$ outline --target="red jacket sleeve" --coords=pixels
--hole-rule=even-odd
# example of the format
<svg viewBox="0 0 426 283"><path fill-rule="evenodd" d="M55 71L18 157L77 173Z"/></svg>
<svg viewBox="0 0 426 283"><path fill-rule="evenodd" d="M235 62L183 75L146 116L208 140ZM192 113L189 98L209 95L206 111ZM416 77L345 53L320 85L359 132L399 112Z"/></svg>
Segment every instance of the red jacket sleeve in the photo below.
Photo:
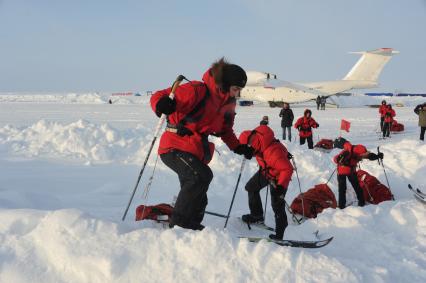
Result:
<svg viewBox="0 0 426 283"><path fill-rule="evenodd" d="M283 188L287 189L293 173L293 167L287 157L288 153L284 147L281 147L272 151L267 154L265 154L264 159L266 163L267 167L270 167L272 170L280 172L276 176L277 184L282 186Z"/></svg>
<svg viewBox="0 0 426 283"><path fill-rule="evenodd" d="M310 126L313 128L317 128L318 127L318 123L312 118L311 117Z"/></svg>
<svg viewBox="0 0 426 283"><path fill-rule="evenodd" d="M299 118L294 125L294 129L295 127L296 129L301 125L303 117L301 118Z"/></svg>
<svg viewBox="0 0 426 283"><path fill-rule="evenodd" d="M175 90L175 96L174 98L176 102L176 112L185 113L189 113L198 102L202 100L204 96L200 95L197 95L197 87L204 87L200 84L196 84L196 82L190 82L192 83L187 83L180 86ZM169 95L171 91L171 87L166 89L157 91L152 95L150 100L151 106L154 112L156 111L156 105L159 100L163 97Z"/></svg>
<svg viewBox="0 0 426 283"><path fill-rule="evenodd" d="M221 136L222 141L232 150L234 150L240 143L234 132L233 128L235 116L235 113L233 113L229 119L230 119L228 123L224 126L224 130Z"/></svg>

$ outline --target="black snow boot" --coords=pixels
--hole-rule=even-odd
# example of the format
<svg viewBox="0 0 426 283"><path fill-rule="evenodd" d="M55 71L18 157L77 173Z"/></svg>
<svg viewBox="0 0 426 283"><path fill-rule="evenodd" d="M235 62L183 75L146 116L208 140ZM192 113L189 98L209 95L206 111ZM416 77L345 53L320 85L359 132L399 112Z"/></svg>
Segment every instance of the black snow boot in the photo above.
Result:
<svg viewBox="0 0 426 283"><path fill-rule="evenodd" d="M242 216L242 220L243 222L251 224L252 223L264 223L264 219L263 215L255 216L256 215L246 214Z"/></svg>
<svg viewBox="0 0 426 283"><path fill-rule="evenodd" d="M284 237L280 237L275 234L270 234L269 237L270 239L275 240L282 240L283 238Z"/></svg>

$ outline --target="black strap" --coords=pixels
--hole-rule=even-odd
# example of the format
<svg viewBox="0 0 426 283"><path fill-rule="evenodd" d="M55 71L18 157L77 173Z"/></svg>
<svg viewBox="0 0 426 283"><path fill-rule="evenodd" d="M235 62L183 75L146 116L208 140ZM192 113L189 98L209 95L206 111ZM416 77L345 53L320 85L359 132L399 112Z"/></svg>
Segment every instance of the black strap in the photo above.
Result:
<svg viewBox="0 0 426 283"><path fill-rule="evenodd" d="M204 108L207 100L210 96L210 93L208 88L206 84L205 86L206 88L206 92L202 100L188 113L179 121L179 124L184 125L189 122L191 123L198 122L202 117L204 113L199 113L200 109Z"/></svg>

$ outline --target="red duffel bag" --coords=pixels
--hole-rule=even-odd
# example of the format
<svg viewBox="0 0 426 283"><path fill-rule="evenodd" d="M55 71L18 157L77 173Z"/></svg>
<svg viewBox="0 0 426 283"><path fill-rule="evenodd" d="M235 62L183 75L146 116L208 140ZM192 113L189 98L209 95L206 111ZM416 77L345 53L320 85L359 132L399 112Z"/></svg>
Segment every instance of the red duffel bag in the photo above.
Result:
<svg viewBox="0 0 426 283"><path fill-rule="evenodd" d="M161 204L149 206L145 205L139 205L136 209L136 221L145 220L165 221L168 222L172 214L173 208L171 205L163 203L161 203Z"/></svg>
<svg viewBox="0 0 426 283"><path fill-rule="evenodd" d="M389 129L393 132L400 132L404 131L404 125L400 123L399 123L395 120L394 119L391 125L391 129Z"/></svg>
<svg viewBox="0 0 426 283"><path fill-rule="evenodd" d="M316 149L324 151L331 151L333 148L333 141L330 139L322 139L316 143L314 147Z"/></svg>
<svg viewBox="0 0 426 283"><path fill-rule="evenodd" d="M309 218L314 218L325 209L330 207L333 208L337 208L337 202L334 194L331 190L327 184L318 184L304 193L299 195L295 198L290 206L293 212L302 215Z"/></svg>
<svg viewBox="0 0 426 283"><path fill-rule="evenodd" d="M380 181L375 177L363 170L358 170L357 175L361 189L363 190L364 197L366 201L373 204L377 204L384 201L392 199L392 194L388 187L380 183Z"/></svg>

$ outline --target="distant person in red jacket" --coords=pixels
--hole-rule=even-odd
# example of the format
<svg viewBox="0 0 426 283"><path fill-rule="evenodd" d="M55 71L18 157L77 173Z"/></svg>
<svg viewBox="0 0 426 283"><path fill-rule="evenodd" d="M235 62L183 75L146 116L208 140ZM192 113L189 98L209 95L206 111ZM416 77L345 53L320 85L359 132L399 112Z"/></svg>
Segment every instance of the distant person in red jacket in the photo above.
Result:
<svg viewBox="0 0 426 283"><path fill-rule="evenodd" d="M312 114L311 110L307 109L304 112L304 116L299 118L296 122L294 126L294 128L299 129L300 145L302 145L306 142L304 141L307 140L308 146L309 149L313 149L313 147L312 128L316 128L320 125L312 118Z"/></svg>
<svg viewBox="0 0 426 283"><path fill-rule="evenodd" d="M382 100L381 105L379 108L380 120L380 131L384 132L383 131L384 121L387 108L387 105L386 100Z"/></svg>
<svg viewBox="0 0 426 283"><path fill-rule="evenodd" d="M201 224L207 204L207 190L214 175L208 165L214 153L214 144L208 141L208 135L219 136L226 145L233 151L250 159L252 155L253 150L245 144L240 143L233 130L236 102L236 97L245 85L247 80L246 72L240 67L227 62L222 58L211 66L203 76L203 81L192 81L176 88L174 100L169 98L171 88L158 91L152 95L150 100L152 108L159 117L163 113L168 115L166 131L161 136L158 152L162 161L170 168L178 174L181 189L178 195L170 222L171 228L175 225L185 228L196 230L201 230L205 227Z"/></svg>
<svg viewBox="0 0 426 283"><path fill-rule="evenodd" d="M395 111L392 108L391 104L387 104L387 107L385 112L383 130L383 138L388 137L390 136L390 132L391 126L393 122L393 117L397 116L396 115Z"/></svg>
<svg viewBox="0 0 426 283"><path fill-rule="evenodd" d="M260 125L252 131L246 131L242 132L239 138L241 144L246 144L253 148L256 159L260 167L259 171L248 181L245 187L248 193L250 213L242 216L242 220L247 223L263 223L264 219L260 190L270 184L272 185L271 192L271 203L275 216L275 234L270 235L270 239L282 239L286 228L288 224L285 209L285 200L284 200L293 171L293 168L289 160L292 156L288 152L286 148L280 141L276 139L271 128L265 125Z"/></svg>
<svg viewBox="0 0 426 283"><path fill-rule="evenodd" d="M366 147L362 145L353 145L348 141L343 138L339 138L334 141L334 147L343 149L339 154L335 156L333 160L337 165L337 169L338 191L339 192L338 199L338 205L340 209L344 209L346 206L346 189L347 191L346 178L350 181L355 191L358 201L358 205L362 207L365 205L365 201L362 189L360 187L356 172L356 168L359 161L363 159L375 160L379 159L383 159L383 153L376 154L371 152L367 151Z"/></svg>

